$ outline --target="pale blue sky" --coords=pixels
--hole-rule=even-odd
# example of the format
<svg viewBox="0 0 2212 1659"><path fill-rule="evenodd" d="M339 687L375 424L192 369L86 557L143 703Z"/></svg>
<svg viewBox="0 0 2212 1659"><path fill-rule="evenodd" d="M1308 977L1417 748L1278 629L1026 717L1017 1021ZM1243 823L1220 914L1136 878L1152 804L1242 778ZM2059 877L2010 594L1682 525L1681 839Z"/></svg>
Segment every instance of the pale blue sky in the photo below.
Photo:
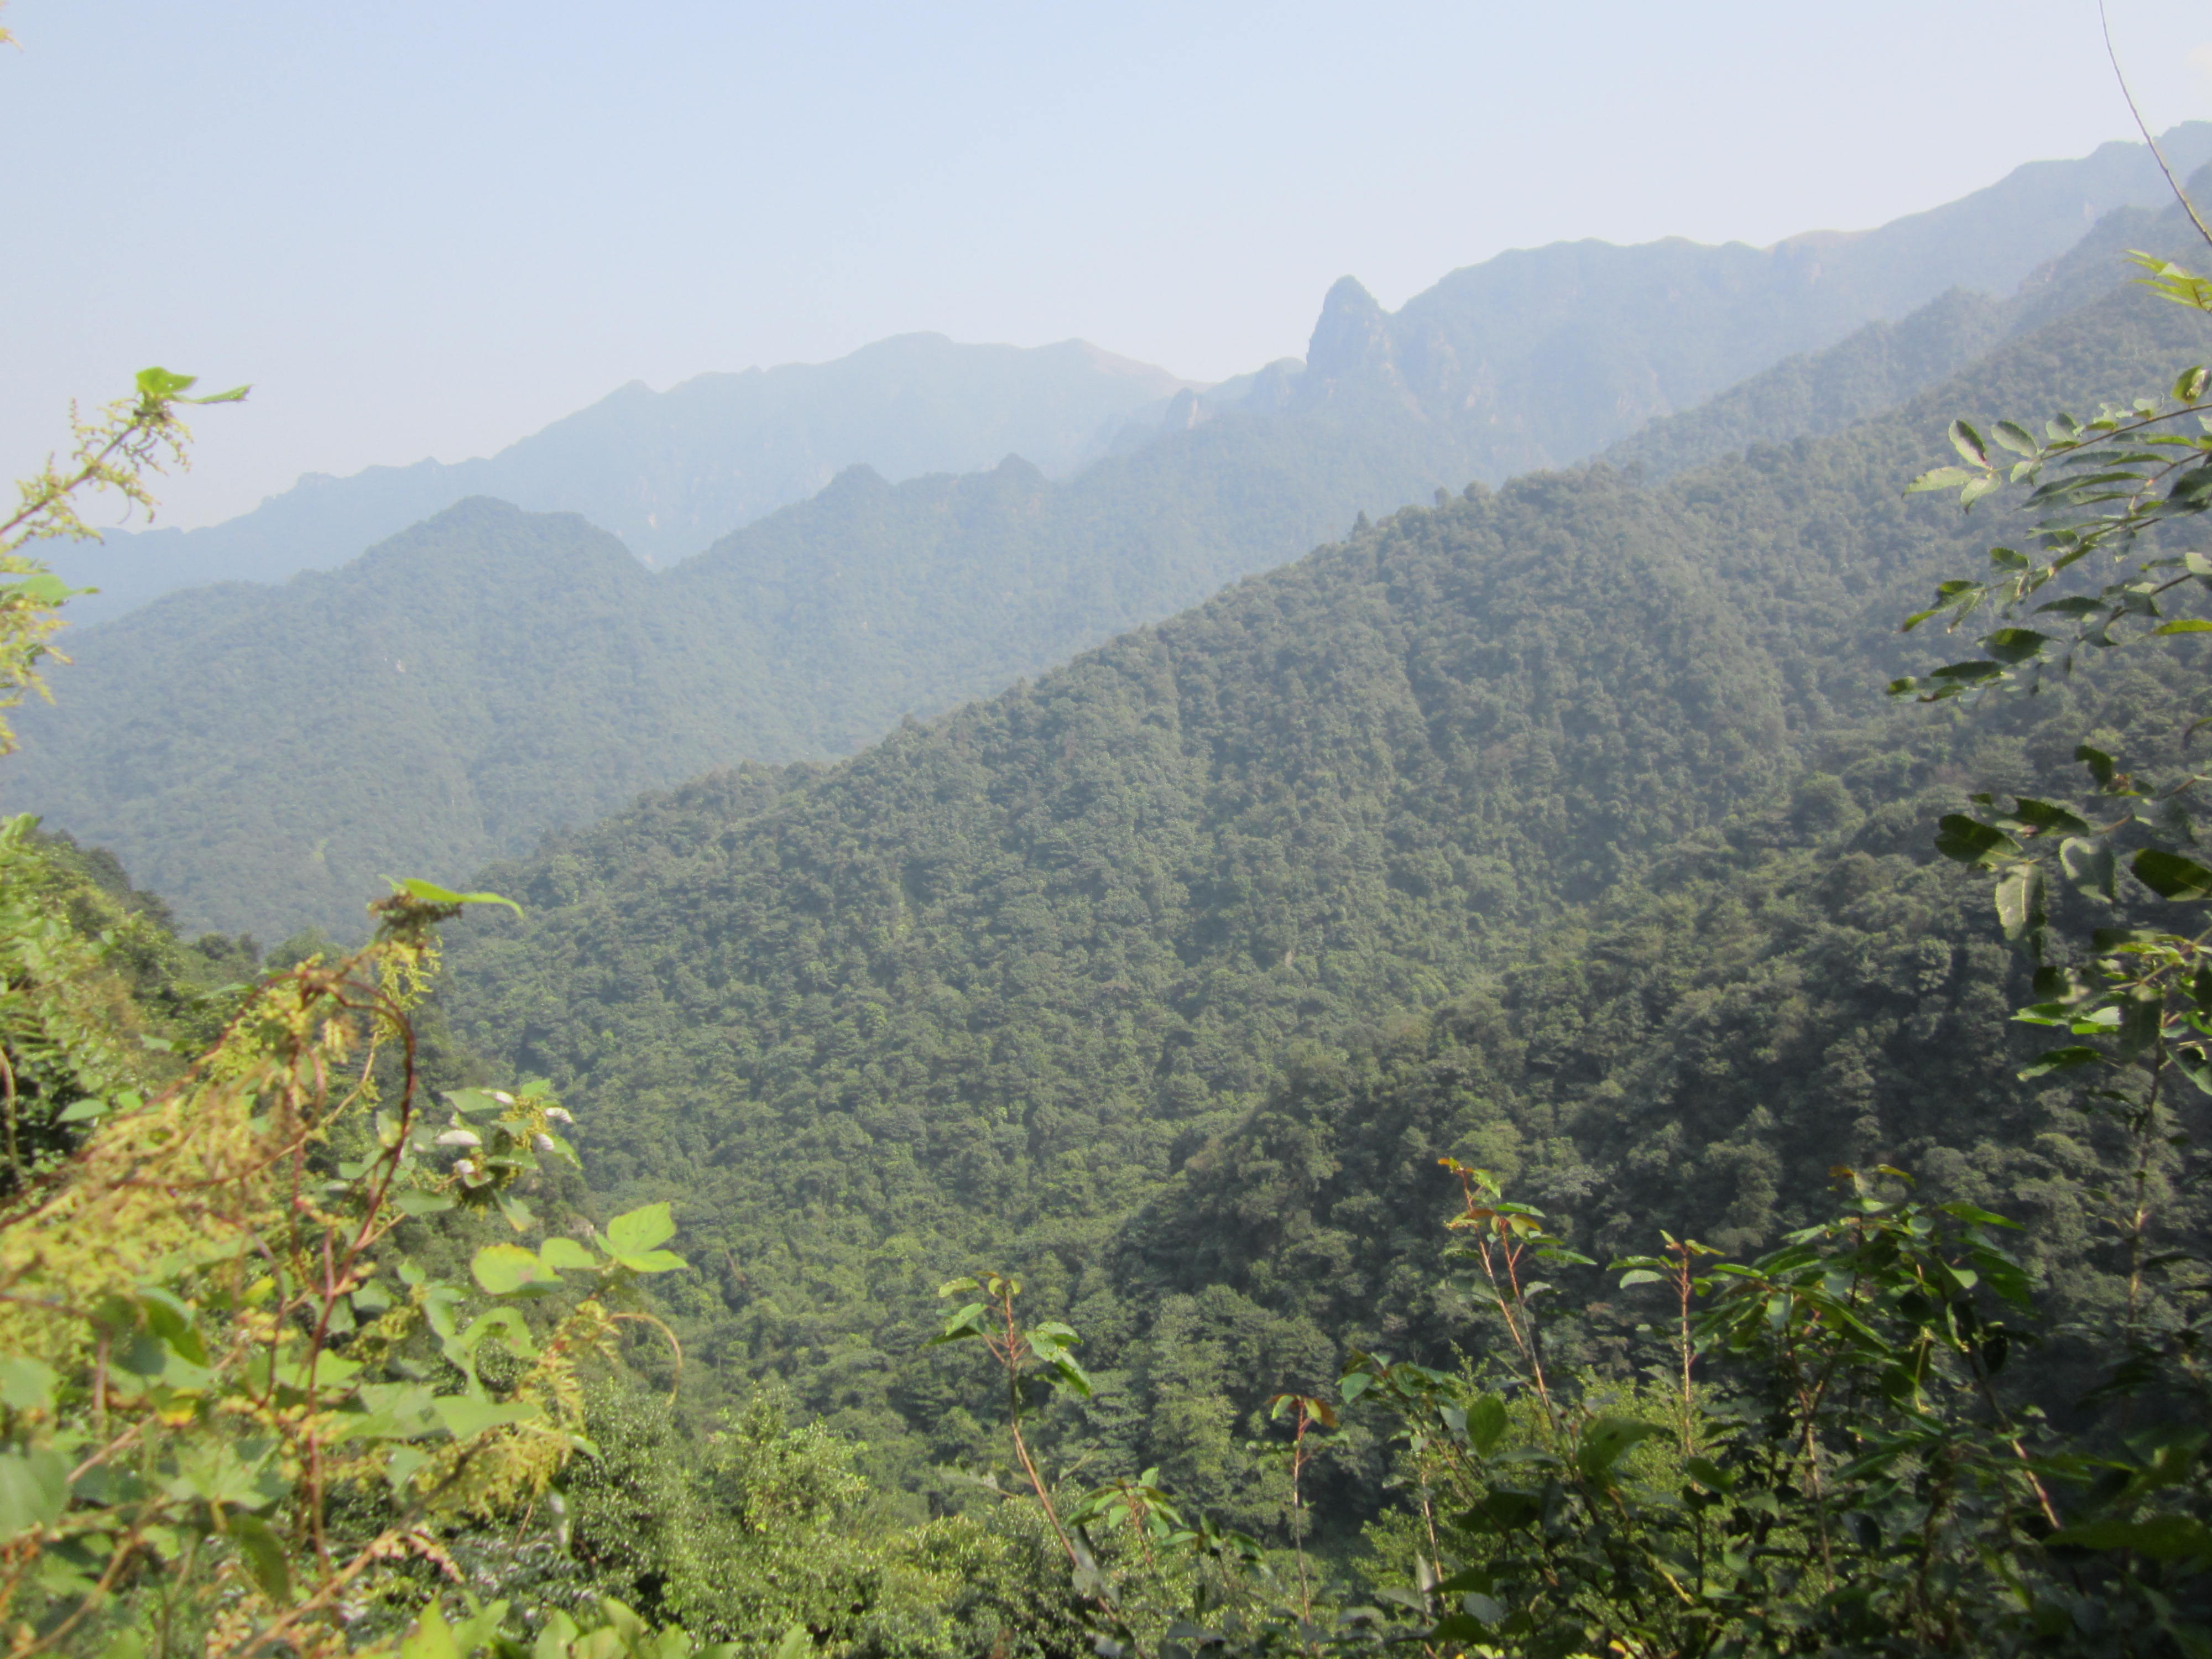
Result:
<svg viewBox="0 0 2212 1659"><path fill-rule="evenodd" d="M1768 241L1805 228L1865 227L1965 194L2028 159L2076 155L2133 131L2105 64L2094 4L2079 0L1633 4L969 3L568 3L565 1L15 0L3 15L23 50L0 54L0 152L8 157L11 247L1 268L0 465L20 473L54 441L67 398L102 396L149 361L259 387L250 407L207 415L198 471L167 490L173 523L222 518L311 471L486 453L634 378L660 386L702 371L829 357L905 330L1031 345L1076 336L1197 378L1218 378L1302 349L1327 284L1352 271L1393 307L1456 265L1565 237ZM2212 115L2212 3L2112 0L2116 31L2154 125Z"/></svg>

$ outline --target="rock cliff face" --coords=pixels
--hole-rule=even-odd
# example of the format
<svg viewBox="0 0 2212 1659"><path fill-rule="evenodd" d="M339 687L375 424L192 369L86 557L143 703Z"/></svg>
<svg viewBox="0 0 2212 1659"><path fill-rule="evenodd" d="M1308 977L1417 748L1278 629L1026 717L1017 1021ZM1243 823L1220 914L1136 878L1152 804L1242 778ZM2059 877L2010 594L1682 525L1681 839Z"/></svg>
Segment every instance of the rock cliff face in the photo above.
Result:
<svg viewBox="0 0 2212 1659"><path fill-rule="evenodd" d="M1327 295L1308 347L1308 385L1355 380L1369 380L1396 376L1395 353L1388 316L1369 292L1353 277L1346 275L1334 284Z"/></svg>

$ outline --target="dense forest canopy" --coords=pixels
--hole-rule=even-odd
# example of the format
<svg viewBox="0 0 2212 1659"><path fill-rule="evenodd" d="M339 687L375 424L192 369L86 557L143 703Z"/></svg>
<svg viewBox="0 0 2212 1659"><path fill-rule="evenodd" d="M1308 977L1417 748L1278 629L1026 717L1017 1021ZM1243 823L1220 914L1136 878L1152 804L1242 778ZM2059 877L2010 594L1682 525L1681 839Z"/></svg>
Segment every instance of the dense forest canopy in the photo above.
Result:
<svg viewBox="0 0 2212 1659"><path fill-rule="evenodd" d="M721 1265L696 1280L689 1314L737 1370L772 1366L881 1445L927 1425L934 1396L906 1403L902 1295L976 1257L1024 1260L1056 1297L1111 1293L1121 1218L1194 1188L1176 1173L1267 1095L1287 1048L1340 1046L1488 987L1596 899L1639 885L1653 861L1749 833L1816 768L1845 777L1831 807L1802 807L1808 834L1869 811L1889 824L1867 884L1936 908L1887 951L1931 926L1969 948L1970 884L1921 869L1919 789L1989 765L1972 726L1917 764L1880 758L1915 727L1881 702L1880 683L1918 658L1894 621L1980 530L1896 491L1952 410L2091 400L2158 374L2191 340L2185 316L2124 290L2030 331L1905 409L1832 438L1753 451L1655 488L1605 469L1536 477L1392 520L1038 680L830 769L740 769L658 798L485 878L525 903L526 921L477 920L457 942L453 1015L471 1044L584 1100L598 1176L626 1201L668 1198ZM1624 1216L1678 1190L1727 1208L1745 1242L1769 1236L1839 1154L1827 1096L1814 1093L1802 1129L1778 1097L1717 1124L1666 1096L1646 1109L1707 1133L1682 1154L1721 1173L1692 1180L1670 1165ZM1546 1138L1565 1182L1619 1188L1602 1117ZM1183 1263L1250 1249L1243 1208L1201 1247L1158 1212ZM1791 1170L1790 1192L1728 1194L1738 1168ZM1418 1253L1427 1216L1366 1195Z"/></svg>

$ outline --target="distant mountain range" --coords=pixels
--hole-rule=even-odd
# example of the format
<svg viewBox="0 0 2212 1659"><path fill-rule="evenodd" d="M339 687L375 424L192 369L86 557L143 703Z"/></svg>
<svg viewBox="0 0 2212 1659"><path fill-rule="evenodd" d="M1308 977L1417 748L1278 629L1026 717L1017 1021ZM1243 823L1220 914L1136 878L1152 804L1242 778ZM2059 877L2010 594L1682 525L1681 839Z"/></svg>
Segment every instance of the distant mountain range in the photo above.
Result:
<svg viewBox="0 0 2212 1659"><path fill-rule="evenodd" d="M1167 372L1073 341L1035 349L964 344L926 332L885 339L832 362L701 375L659 393L636 381L485 459L373 468L344 479L312 474L252 512L213 527L110 534L106 545L66 549L54 562L65 575L102 590L80 605L86 621L118 615L167 591L226 580L280 581L303 569L332 569L388 537L471 495L491 495L532 510L578 513L617 536L647 564L666 564L702 550L727 532L817 492L846 466L868 463L891 478L980 470L1015 452L1060 476L1102 454L1125 419L1190 385Z"/></svg>
<svg viewBox="0 0 2212 1659"><path fill-rule="evenodd" d="M913 334L878 343L831 363L703 374L658 394L636 382L487 459L306 478L251 513L208 529L112 534L106 546L64 550L57 568L101 592L79 604L81 621L114 617L166 591L224 580L279 581L300 570L332 568L386 538L470 495L491 495L530 510L578 512L653 566L671 564L775 509L807 498L847 466L864 463L893 483L928 473L976 471L1016 453L1050 477L1066 477L1114 446L1127 450L1237 407L1271 410L1344 398L1353 387L1451 432L1465 475L1487 482L1588 457L1656 418L1686 410L1783 357L1829 345L1870 320L1898 319L1954 286L2002 296L2116 207L2163 203L2166 186L2144 146L2111 143L2084 159L2033 162L1963 199L1863 233L1810 232L1764 249L1668 240L1626 248L1589 240L1509 252L1454 272L1390 315L1349 277L1330 292L1304 363L1290 358L1210 390L1078 341L1027 350ZM2212 122L2178 126L2161 143L2184 171L2212 161Z"/></svg>
<svg viewBox="0 0 2212 1659"><path fill-rule="evenodd" d="M1744 447L1832 431L1907 398L2005 339L2112 292L2123 276L2116 250L2176 235L2150 209L2120 208L2005 301L1949 289L1902 320L1870 322L1822 350L1764 362L1702 410L1644 423L1631 406L1554 386L1547 415L1534 368L1568 330L1557 307L1520 325L1484 271L1512 261L1603 265L1589 248L1545 251L1461 273L1392 318L1348 283L1326 302L1307 357L1204 394L1178 383L1125 424L1109 453L1064 480L1011 457L988 471L889 480L881 468L848 467L817 494L724 536L708 550L656 574L583 516L538 514L481 496L447 508L336 571L173 594L117 621L71 633L58 706L23 711L23 750L0 775L5 802L113 848L190 922L279 937L306 923L349 933L386 872L459 881L489 858L525 852L548 830L587 824L645 790L744 760L794 761L850 754L908 717L931 717L1295 557L1354 520L1484 477L1542 421L1656 477ZM1696 329L1738 355L1838 325L1799 250L1607 250L1651 281L1607 289L1641 374L1658 410L1711 374L1676 349ZM2055 226L2055 191L2125 172L2124 146L2084 161L2028 169L1966 203L1838 246L1893 247L1905 276L1844 262L1862 306L1933 281L1937 223ZM1522 375L1534 413L1513 428L1467 388L1501 386ZM1658 282L1695 253L1736 284ZM262 512L303 511L296 491ZM1458 341L1444 373L1438 331Z"/></svg>

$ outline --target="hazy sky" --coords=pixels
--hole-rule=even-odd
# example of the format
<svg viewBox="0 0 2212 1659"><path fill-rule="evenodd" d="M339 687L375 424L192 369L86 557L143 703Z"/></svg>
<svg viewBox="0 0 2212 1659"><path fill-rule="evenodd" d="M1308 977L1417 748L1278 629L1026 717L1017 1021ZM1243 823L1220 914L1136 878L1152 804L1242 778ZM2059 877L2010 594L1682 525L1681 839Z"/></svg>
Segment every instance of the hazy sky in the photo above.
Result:
<svg viewBox="0 0 2212 1659"><path fill-rule="evenodd" d="M1863 228L1962 195L2029 159L2077 155L2132 131L2086 0L1626 4L1154 3L568 3L565 1L17 0L2 14L22 50L0 52L0 132L12 217L0 283L9 338L0 364L0 466L19 474L57 441L69 397L103 398L147 362L258 386L251 405L204 415L198 471L166 490L169 522L203 523L246 508L302 472L487 453L635 378L663 386L702 371L832 357L901 331L1030 345L1073 337L1209 380L1302 350L1326 286L1348 270L1394 307L1455 266L1565 237L1767 241L1809 228ZM2116 34L2154 126L2212 114L2212 3L2112 0Z"/></svg>

